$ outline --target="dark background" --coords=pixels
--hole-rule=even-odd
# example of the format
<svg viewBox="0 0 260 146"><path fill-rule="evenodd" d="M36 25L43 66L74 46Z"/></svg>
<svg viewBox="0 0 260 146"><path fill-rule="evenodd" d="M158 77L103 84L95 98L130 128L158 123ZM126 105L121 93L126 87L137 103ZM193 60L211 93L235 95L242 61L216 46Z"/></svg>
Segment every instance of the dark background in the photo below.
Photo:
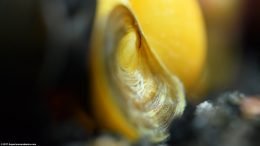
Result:
<svg viewBox="0 0 260 146"><path fill-rule="evenodd" d="M88 98L87 91L87 65L88 45L92 23L95 10L95 0L42 0L1 0L0 3L0 143L10 142L11 143L21 143L26 142L46 145L57 144L51 140L53 128L53 117L52 110L49 103L59 94L70 94L78 100L86 100Z"/></svg>

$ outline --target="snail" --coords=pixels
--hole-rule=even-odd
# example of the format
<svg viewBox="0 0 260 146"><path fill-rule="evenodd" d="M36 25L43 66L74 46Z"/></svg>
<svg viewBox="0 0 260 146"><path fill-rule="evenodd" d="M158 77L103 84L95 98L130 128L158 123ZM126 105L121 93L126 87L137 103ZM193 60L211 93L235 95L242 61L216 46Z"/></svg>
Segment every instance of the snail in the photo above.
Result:
<svg viewBox="0 0 260 146"><path fill-rule="evenodd" d="M161 142L167 139L169 135L168 128L174 118L181 116L185 106L185 91L189 92L199 79L205 60L205 50L206 41L202 16L197 2L192 0L175 0L171 1L167 0L154 1L144 0L99 0L97 3L97 8L92 36L91 52L92 88L93 93L92 102L93 109L96 121L103 128L120 134L133 141L143 138L147 138L151 142Z"/></svg>

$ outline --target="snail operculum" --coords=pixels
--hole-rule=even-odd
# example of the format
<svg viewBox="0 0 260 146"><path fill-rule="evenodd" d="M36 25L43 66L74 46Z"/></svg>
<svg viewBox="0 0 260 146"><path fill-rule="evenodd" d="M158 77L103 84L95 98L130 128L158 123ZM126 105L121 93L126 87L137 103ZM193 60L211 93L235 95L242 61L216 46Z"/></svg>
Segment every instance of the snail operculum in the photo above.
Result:
<svg viewBox="0 0 260 146"><path fill-rule="evenodd" d="M135 127L137 128L141 135L147 137L152 141L157 142L163 140L169 135L167 130L172 120L183 112L185 104L183 87L178 78L173 75L168 73L156 59L151 51L149 46L136 19L130 9L123 5L117 5L110 13L105 31L104 64L106 64L107 78L115 96L114 100L117 101L118 105L122 111Z"/></svg>

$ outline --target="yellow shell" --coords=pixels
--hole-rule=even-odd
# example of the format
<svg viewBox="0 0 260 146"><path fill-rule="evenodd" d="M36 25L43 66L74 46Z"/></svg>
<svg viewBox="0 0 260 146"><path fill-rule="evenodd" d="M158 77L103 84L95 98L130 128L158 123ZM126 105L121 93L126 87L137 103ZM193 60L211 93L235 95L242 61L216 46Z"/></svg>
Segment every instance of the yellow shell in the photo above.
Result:
<svg viewBox="0 0 260 146"><path fill-rule="evenodd" d="M92 40L92 52L91 57L93 81L93 96L92 100L94 112L97 121L103 128L117 132L133 140L143 137L147 137L152 142L159 142L167 138L168 134L168 126L174 118L182 114L185 106L184 92L181 80L187 88L192 88L193 84L198 80L203 67L205 56L205 42L204 29L199 8L195 0L162 0L158 1L140 0L99 0L98 5Z"/></svg>

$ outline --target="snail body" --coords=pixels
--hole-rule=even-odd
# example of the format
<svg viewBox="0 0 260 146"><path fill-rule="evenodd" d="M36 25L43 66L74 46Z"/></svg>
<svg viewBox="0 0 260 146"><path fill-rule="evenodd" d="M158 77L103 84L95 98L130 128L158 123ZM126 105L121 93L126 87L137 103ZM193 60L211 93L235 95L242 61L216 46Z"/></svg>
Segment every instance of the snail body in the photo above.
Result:
<svg viewBox="0 0 260 146"><path fill-rule="evenodd" d="M169 135L168 128L172 120L182 114L185 106L184 86L189 89L198 78L203 66L205 51L205 41L202 21L199 9L195 1L183 0L168 1L164 0L160 1L136 0L99 0L98 5L97 12L92 40L92 55L93 95L92 102L97 121L105 128L116 132L123 135L132 140L136 140L143 137L147 137L152 142L160 142L166 139ZM189 25L188 21L193 20L194 25ZM187 7L186 11L181 9ZM178 15L183 15L183 18ZM195 59L191 61L188 59Z"/></svg>

